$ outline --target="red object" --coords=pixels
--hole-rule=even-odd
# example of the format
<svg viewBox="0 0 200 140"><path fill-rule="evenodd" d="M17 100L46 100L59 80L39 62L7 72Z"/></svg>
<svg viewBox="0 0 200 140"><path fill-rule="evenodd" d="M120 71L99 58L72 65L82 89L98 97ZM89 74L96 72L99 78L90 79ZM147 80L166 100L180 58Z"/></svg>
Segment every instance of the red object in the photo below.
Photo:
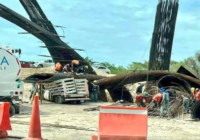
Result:
<svg viewBox="0 0 200 140"><path fill-rule="evenodd" d="M194 99L196 99L197 101L197 99L196 95L198 91L195 90L194 93Z"/></svg>
<svg viewBox="0 0 200 140"><path fill-rule="evenodd" d="M8 135L7 131L0 131L0 139L3 138L7 138L8 136Z"/></svg>
<svg viewBox="0 0 200 140"><path fill-rule="evenodd" d="M20 68L17 74L18 75L19 75L21 70Z"/></svg>
<svg viewBox="0 0 200 140"><path fill-rule="evenodd" d="M7 50L6 50L10 55L14 55L12 53Z"/></svg>
<svg viewBox="0 0 200 140"><path fill-rule="evenodd" d="M91 138L91 140L98 140L98 136L94 135L92 135Z"/></svg>
<svg viewBox="0 0 200 140"><path fill-rule="evenodd" d="M1 102L0 105L0 138L7 138L8 134L7 135L7 130L12 130L10 122L10 114L9 110L10 106L10 103L6 102Z"/></svg>
<svg viewBox="0 0 200 140"><path fill-rule="evenodd" d="M156 94L153 98L153 100L154 100L159 103L161 102L162 98L163 95L160 93Z"/></svg>
<svg viewBox="0 0 200 140"><path fill-rule="evenodd" d="M196 100L200 100L200 91L195 94L195 98Z"/></svg>
<svg viewBox="0 0 200 140"><path fill-rule="evenodd" d="M16 60L19 66L19 61L16 57Z"/></svg>
<svg viewBox="0 0 200 140"><path fill-rule="evenodd" d="M136 97L136 102L143 102L143 98L141 94L138 94Z"/></svg>
<svg viewBox="0 0 200 140"><path fill-rule="evenodd" d="M24 61L20 61L22 69L23 68L30 68L31 66L29 62Z"/></svg>
<svg viewBox="0 0 200 140"><path fill-rule="evenodd" d="M42 136L41 138L41 133L40 118L39 107L38 96L35 96L33 105L31 119L29 131L28 137L22 140L43 140Z"/></svg>
<svg viewBox="0 0 200 140"><path fill-rule="evenodd" d="M58 61L56 64L55 70L59 71L60 69L61 71L62 66Z"/></svg>
<svg viewBox="0 0 200 140"><path fill-rule="evenodd" d="M100 109L98 136L98 140L147 140L147 120L148 118L147 113L147 109L145 108L122 107L121 107L102 106ZM96 136L92 136L92 140L96 140Z"/></svg>

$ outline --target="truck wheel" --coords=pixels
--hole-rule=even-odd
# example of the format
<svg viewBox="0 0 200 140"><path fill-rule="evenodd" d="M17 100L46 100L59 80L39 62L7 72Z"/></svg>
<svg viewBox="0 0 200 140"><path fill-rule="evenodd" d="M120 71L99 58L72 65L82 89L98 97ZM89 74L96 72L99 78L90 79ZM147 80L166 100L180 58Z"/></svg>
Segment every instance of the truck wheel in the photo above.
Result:
<svg viewBox="0 0 200 140"><path fill-rule="evenodd" d="M13 105L15 109L15 113L18 114L20 113L20 104L15 104Z"/></svg>
<svg viewBox="0 0 200 140"><path fill-rule="evenodd" d="M15 114L15 109L13 105L10 105L10 117L14 116Z"/></svg>
<svg viewBox="0 0 200 140"><path fill-rule="evenodd" d="M55 103L58 103L58 96L54 96L54 99Z"/></svg>
<svg viewBox="0 0 200 140"><path fill-rule="evenodd" d="M57 102L58 104L62 104L64 101L63 97L61 96L57 96Z"/></svg>
<svg viewBox="0 0 200 140"><path fill-rule="evenodd" d="M43 66L44 65L40 64L39 63L38 68L43 68Z"/></svg>
<svg viewBox="0 0 200 140"><path fill-rule="evenodd" d="M79 100L75 102L77 103L75 104L81 104L81 101Z"/></svg>

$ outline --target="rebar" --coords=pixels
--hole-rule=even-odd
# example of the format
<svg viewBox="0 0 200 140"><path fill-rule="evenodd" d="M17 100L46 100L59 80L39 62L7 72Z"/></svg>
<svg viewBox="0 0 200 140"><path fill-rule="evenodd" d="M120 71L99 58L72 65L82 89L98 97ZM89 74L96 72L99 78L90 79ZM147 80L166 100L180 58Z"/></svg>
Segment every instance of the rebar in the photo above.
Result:
<svg viewBox="0 0 200 140"><path fill-rule="evenodd" d="M151 70L169 70L171 54L173 41L174 34L176 21L178 10L179 5L178 2L180 0L160 0L157 6L157 10L155 20L155 22L153 34L151 46L149 61L149 65L148 69Z"/></svg>

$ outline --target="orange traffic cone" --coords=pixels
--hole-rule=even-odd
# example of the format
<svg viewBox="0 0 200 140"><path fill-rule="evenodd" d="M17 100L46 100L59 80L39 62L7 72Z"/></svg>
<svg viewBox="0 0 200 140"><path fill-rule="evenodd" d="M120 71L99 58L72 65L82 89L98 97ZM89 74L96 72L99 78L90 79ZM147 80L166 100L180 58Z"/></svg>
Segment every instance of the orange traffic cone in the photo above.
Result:
<svg viewBox="0 0 200 140"><path fill-rule="evenodd" d="M7 138L8 136L7 130L12 130L10 122L10 117L9 113L10 103L6 102L2 102L4 103L0 103L0 139L3 138Z"/></svg>
<svg viewBox="0 0 200 140"><path fill-rule="evenodd" d="M40 120L39 105L38 100L38 96L35 96L33 105L31 119L29 131L28 137L22 140L44 140L41 136L41 131Z"/></svg>

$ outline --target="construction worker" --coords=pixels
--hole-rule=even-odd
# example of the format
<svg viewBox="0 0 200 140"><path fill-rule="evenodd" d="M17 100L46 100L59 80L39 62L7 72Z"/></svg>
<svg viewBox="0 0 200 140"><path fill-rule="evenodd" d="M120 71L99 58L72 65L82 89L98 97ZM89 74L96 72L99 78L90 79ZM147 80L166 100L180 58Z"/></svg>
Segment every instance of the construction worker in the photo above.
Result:
<svg viewBox="0 0 200 140"><path fill-rule="evenodd" d="M77 71L77 73L81 73L86 74L88 69L88 66L86 65L84 66L80 66Z"/></svg>
<svg viewBox="0 0 200 140"><path fill-rule="evenodd" d="M146 107L144 102L143 99L142 93L137 93L136 98L135 96L135 101L137 105L137 107Z"/></svg>
<svg viewBox="0 0 200 140"><path fill-rule="evenodd" d="M77 71L78 66L79 64L79 60L72 60L71 65L72 72Z"/></svg>
<svg viewBox="0 0 200 140"><path fill-rule="evenodd" d="M195 94L195 99L199 101L200 99L200 91L198 87L196 90L197 92Z"/></svg>
<svg viewBox="0 0 200 140"><path fill-rule="evenodd" d="M196 95L199 90L199 88L196 88L194 92L194 99L197 100L197 99Z"/></svg>
<svg viewBox="0 0 200 140"><path fill-rule="evenodd" d="M168 113L168 118L171 117L171 112L169 108L169 102L170 98L169 97L169 93L163 88L160 89L163 94L163 96L161 104L160 112L160 116L163 117L164 113L164 111L165 109Z"/></svg>
<svg viewBox="0 0 200 140"><path fill-rule="evenodd" d="M191 90L194 100L195 98L195 93L194 95L195 89L196 88L192 87Z"/></svg>
<svg viewBox="0 0 200 140"><path fill-rule="evenodd" d="M160 104L162 100L162 95L163 97L162 93L157 93L153 98L152 102L154 103L157 108L159 108Z"/></svg>
<svg viewBox="0 0 200 140"><path fill-rule="evenodd" d="M71 72L71 64L67 64L63 67L63 71L67 72Z"/></svg>
<svg viewBox="0 0 200 140"><path fill-rule="evenodd" d="M91 98L92 96L92 101L97 102L98 98L99 90L100 92L99 85L96 84L97 81L95 79L91 84L92 88L91 86L92 90L92 93Z"/></svg>
<svg viewBox="0 0 200 140"><path fill-rule="evenodd" d="M136 95L135 102L137 103L137 107L146 107L146 104L145 103L147 102L147 98L145 98L149 96L147 92L144 93L139 93Z"/></svg>
<svg viewBox="0 0 200 140"><path fill-rule="evenodd" d="M30 90L31 93L29 98L31 101L31 99L33 95L33 93L35 89L35 84L37 83L32 83L32 86Z"/></svg>
<svg viewBox="0 0 200 140"><path fill-rule="evenodd" d="M189 105L190 103L189 98L183 95L180 96L184 99L183 100L182 107L184 108L187 114L189 114Z"/></svg>
<svg viewBox="0 0 200 140"><path fill-rule="evenodd" d="M60 62L57 62L55 67L55 71L58 72L62 72L62 66Z"/></svg>

